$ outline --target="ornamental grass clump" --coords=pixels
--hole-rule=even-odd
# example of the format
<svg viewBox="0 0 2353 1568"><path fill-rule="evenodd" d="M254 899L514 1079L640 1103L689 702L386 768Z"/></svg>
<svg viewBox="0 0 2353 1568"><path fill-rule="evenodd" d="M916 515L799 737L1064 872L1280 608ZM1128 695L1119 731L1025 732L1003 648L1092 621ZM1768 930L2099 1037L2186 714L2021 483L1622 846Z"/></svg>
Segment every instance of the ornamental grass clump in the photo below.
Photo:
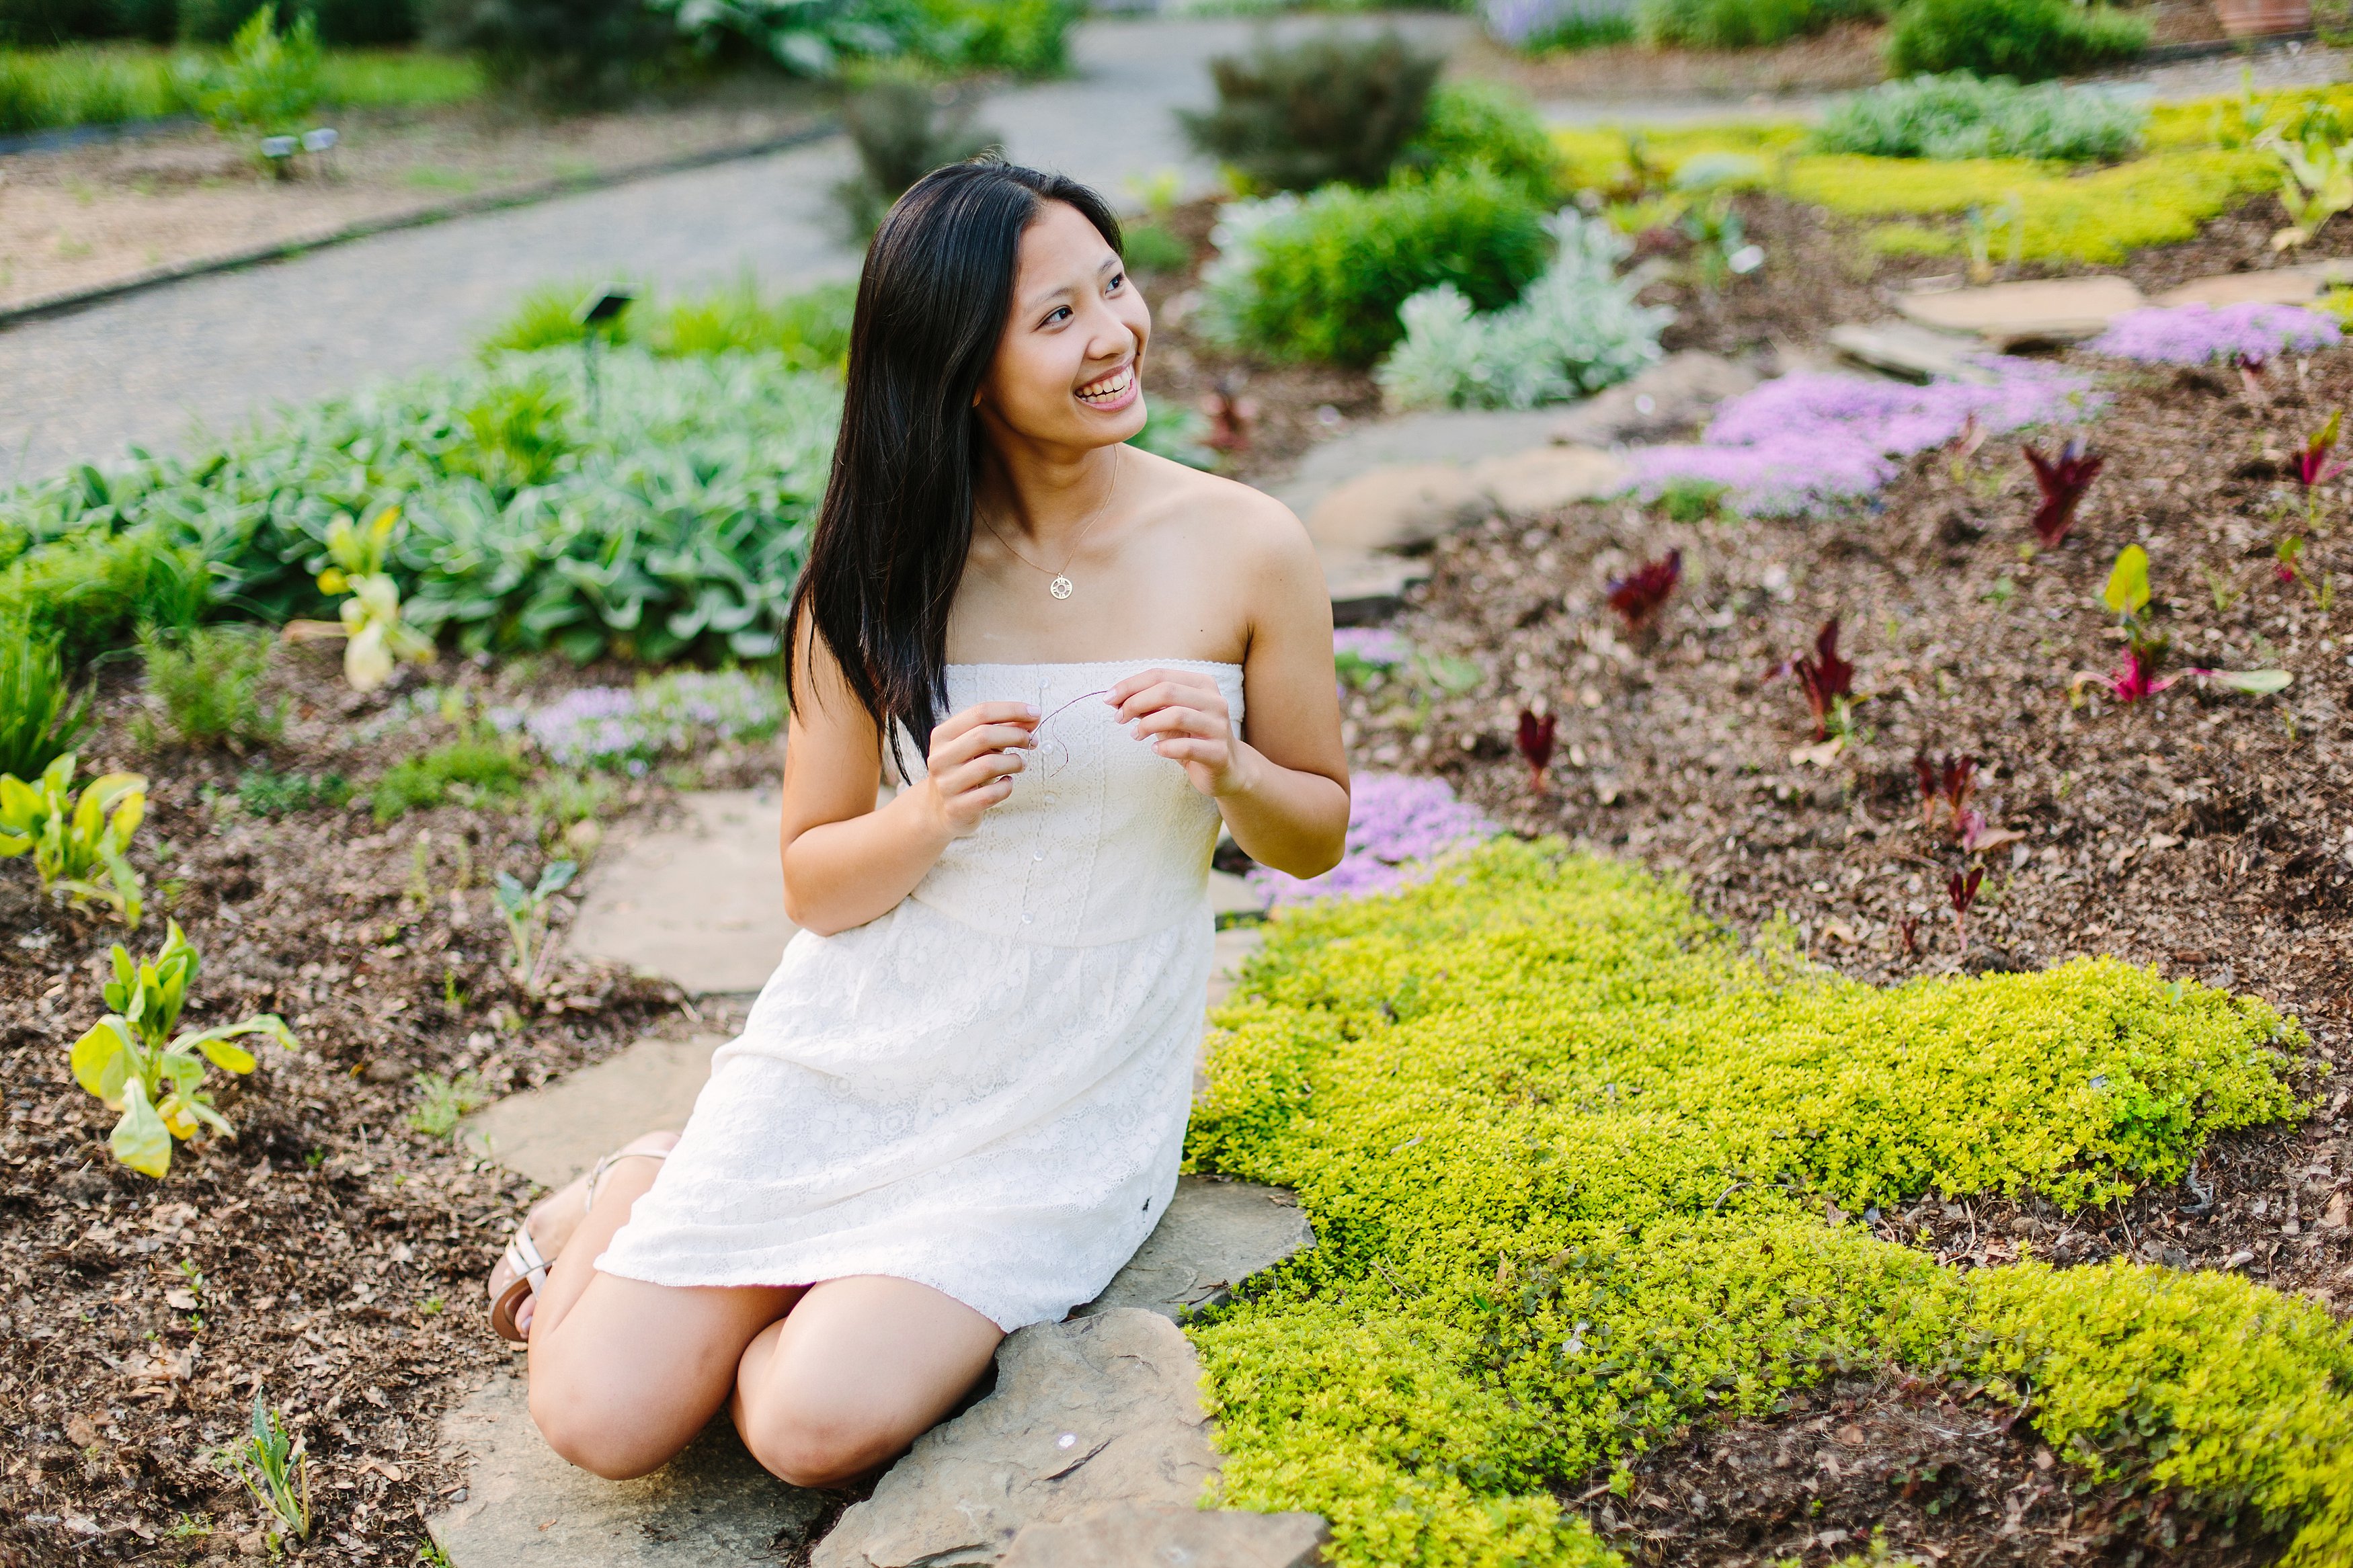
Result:
<svg viewBox="0 0 2353 1568"><path fill-rule="evenodd" d="M1451 853L1481 843L1498 831L1475 807L1458 800L1444 780L1404 774L1358 773L1351 780L1351 809L1343 859L1337 867L1314 879L1302 879L1261 865L1247 874L1252 885L1276 907L1324 898L1384 891L1426 874L1430 864Z"/></svg>
<svg viewBox="0 0 2353 1568"><path fill-rule="evenodd" d="M1644 500L1656 500L1678 483L1705 482L1725 487L1725 504L1746 515L1799 515L1863 500L1893 479L1903 458L1954 442L1973 416L1981 429L1997 434L2030 426L2078 421L2094 415L2105 401L2088 380L2052 367L2009 356L1987 360L1998 379L1990 385L1940 380L1923 386L1832 374L1801 372L1780 377L1721 405L1702 443L1650 447L1633 454L1636 488Z"/></svg>
<svg viewBox="0 0 2353 1568"><path fill-rule="evenodd" d="M2055 1446L2130 1473L2153 1458L2184 1502L2222 1514L2251 1500L2316 1564L2353 1501L2353 1421L2343 1414L2353 1349L2324 1313L2239 1278L2143 1268L1952 1270L1848 1217L1933 1194L2034 1194L2067 1212L2178 1182L2213 1137L2299 1113L2285 1074L2307 1040L2269 1005L2103 958L2033 973L1934 977L1883 990L1737 943L1698 915L1683 893L1628 865L1503 838L1390 895L1282 910L1219 1024L1187 1146L1192 1168L1293 1186L1318 1243L1190 1327L1224 1459L1223 1507L1315 1510L1333 1522L1335 1564L1547 1568L1615 1561L1585 1521L1562 1505L1695 1421L1769 1415L1789 1392L1846 1372L1986 1379Z"/></svg>
<svg viewBox="0 0 2353 1568"><path fill-rule="evenodd" d="M2328 316L2294 305L2240 303L2219 306L2152 307L2124 312L2086 346L2094 353L2144 363L2196 365L2229 360L2259 366L2284 353L2306 353L2340 343L2343 331Z"/></svg>

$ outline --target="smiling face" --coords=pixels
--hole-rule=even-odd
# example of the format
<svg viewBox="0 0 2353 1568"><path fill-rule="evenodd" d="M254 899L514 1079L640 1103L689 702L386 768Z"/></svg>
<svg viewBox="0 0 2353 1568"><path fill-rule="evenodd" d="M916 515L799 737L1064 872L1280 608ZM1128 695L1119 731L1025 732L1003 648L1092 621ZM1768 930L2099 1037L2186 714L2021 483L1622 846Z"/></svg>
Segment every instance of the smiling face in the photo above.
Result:
<svg viewBox="0 0 2353 1568"><path fill-rule="evenodd" d="M1051 201L1022 234L1009 316L991 366L976 397L976 405L999 445L1010 438L1045 447L1086 449L1124 442L1142 429L1146 416L1139 371L1151 328L1150 312L1114 250L1078 209Z"/></svg>

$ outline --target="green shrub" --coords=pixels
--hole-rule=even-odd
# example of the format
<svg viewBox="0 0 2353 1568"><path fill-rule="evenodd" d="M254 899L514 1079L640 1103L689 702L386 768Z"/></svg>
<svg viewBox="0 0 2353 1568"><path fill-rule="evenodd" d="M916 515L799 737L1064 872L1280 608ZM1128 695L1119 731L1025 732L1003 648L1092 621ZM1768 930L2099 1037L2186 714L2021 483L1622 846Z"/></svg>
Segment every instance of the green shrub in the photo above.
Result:
<svg viewBox="0 0 2353 1568"><path fill-rule="evenodd" d="M962 71L1005 71L1029 78L1057 76L1068 69L1070 32L1085 10L1080 0L914 0L919 21L908 44L912 52L947 69Z"/></svg>
<svg viewBox="0 0 2353 1568"><path fill-rule="evenodd" d="M1632 43L1639 37L1630 8L1605 4L1593 6L1572 2L1567 5L1539 8L1554 14L1532 16L1525 32L1505 41L1523 53L1535 54L1567 52Z"/></svg>
<svg viewBox="0 0 2353 1568"><path fill-rule="evenodd" d="M194 745L274 741L283 730L283 707L265 708L259 693L275 647L275 637L266 627L225 624L168 633L151 625L140 628L140 646L145 674L145 694L171 731L182 742Z"/></svg>
<svg viewBox="0 0 2353 1568"><path fill-rule="evenodd" d="M340 773L318 775L296 773L277 773L261 767L246 771L239 778L237 794L237 804L244 812L270 818L314 809L337 809L347 804L352 795L351 785Z"/></svg>
<svg viewBox="0 0 2353 1568"><path fill-rule="evenodd" d="M408 811L436 807L458 794L462 804L467 798L508 799L519 794L530 770L516 751L496 742L462 739L401 761L381 777L371 795L371 805L378 824L390 822Z"/></svg>
<svg viewBox="0 0 2353 1568"><path fill-rule="evenodd" d="M143 623L173 628L193 626L210 601L209 578L199 552L147 531L116 534L108 528L113 510L108 480L86 468L41 488L42 503L23 510L37 526L27 532L49 542L27 549L0 571L0 617L18 616L39 637L55 638L69 670L130 641L136 626ZM84 510L94 498L108 498Z"/></svg>
<svg viewBox="0 0 2353 1568"><path fill-rule="evenodd" d="M971 126L971 100L918 75L892 70L870 77L842 102L841 118L859 161L857 172L835 186L834 195L850 237L861 243L873 233L892 204L923 175L938 167L968 159L995 142L994 134Z"/></svg>
<svg viewBox="0 0 2353 1568"><path fill-rule="evenodd" d="M217 63L189 73L188 90L199 114L222 133L264 136L298 133L308 127L309 116L322 96L322 57L312 19L304 14L282 35L275 28L275 6L266 5L251 12L237 27L227 55Z"/></svg>
<svg viewBox="0 0 2353 1568"><path fill-rule="evenodd" d="M1336 184L1309 196L1230 205L1219 229L1219 258L1204 272L1208 327L1224 340L1273 358L1370 364L1404 335L1398 308L1416 292L1451 283L1479 310L1510 304L1550 260L1545 210L1488 170L1476 169L1368 193Z"/></svg>
<svg viewBox="0 0 2353 1568"><path fill-rule="evenodd" d="M1430 93L1424 121L1398 159L1402 168L1426 173L1482 165L1540 204L1556 200L1561 160L1543 122L1525 96L1499 84L1473 80L1442 83Z"/></svg>
<svg viewBox="0 0 2353 1568"><path fill-rule="evenodd" d="M1255 191L1306 191L1337 181L1363 187L1379 186L1424 121L1427 104L1443 62L1391 33L1360 40L1334 33L1286 47L1264 44L1247 56L1219 57L1210 63L1219 101L1208 111L1178 110L1178 119L1195 147L1229 166Z"/></svg>
<svg viewBox="0 0 2353 1568"><path fill-rule="evenodd" d="M0 52L0 135L85 124L117 123L186 112L190 107L185 92L162 55L119 46Z"/></svg>
<svg viewBox="0 0 2353 1568"><path fill-rule="evenodd" d="M1811 143L1819 152L1946 160L2008 157L2077 163L2116 161L2139 152L2149 119L2148 108L2112 93L2048 83L2025 88L2005 79L1982 80L1967 73L1891 81L1831 104Z"/></svg>
<svg viewBox="0 0 2353 1568"><path fill-rule="evenodd" d="M1124 226L1122 233L1124 258L1130 268L1142 271L1181 271L1192 259L1192 248L1181 237L1155 223L1144 222Z"/></svg>
<svg viewBox="0 0 2353 1568"><path fill-rule="evenodd" d="M71 701L56 636L37 633L19 611L0 617L0 773L28 781L37 778L53 759L73 750L78 738L89 723L89 694Z"/></svg>
<svg viewBox="0 0 2353 1568"><path fill-rule="evenodd" d="M1983 77L2005 77L2029 82L2078 73L2137 56L2149 43L2148 23L2103 5L2080 6L2068 0L1906 0L1894 19L1886 46L1891 74L1904 76L1966 71Z"/></svg>
<svg viewBox="0 0 2353 1568"><path fill-rule="evenodd" d="M2173 1184L2215 1135L2299 1112L2282 1075L2305 1038L2265 1004L2100 959L2034 974L1936 978L1882 991L1801 963L1768 944L1745 954L1672 889L1628 866L1506 839L1442 867L1419 889L1279 915L1209 1045L1208 1087L1187 1131L1190 1166L1294 1187L1318 1241L1232 1306L1191 1327L1223 1450L1223 1506L1324 1512L1350 1568L1423 1562L1477 1568L1615 1561L1558 1502L1694 1421L1758 1415L1829 1373L1881 1367L2002 1377L2055 1444L2081 1430L2169 1457L2181 1483L2220 1512L2242 1491L2288 1521L2339 1519L2353 1491L2344 1330L2245 1280L2133 1270L1948 1270L1848 1217L1933 1194L2037 1194L2068 1211ZM2137 1310L2135 1291L2166 1304L2162 1318Z"/></svg>
<svg viewBox="0 0 2353 1568"><path fill-rule="evenodd" d="M639 0L420 0L419 24L423 38L438 47L477 55L492 80L535 100L561 104L583 104L616 100L647 83L675 42L671 27Z"/></svg>
<svg viewBox="0 0 2353 1568"><path fill-rule="evenodd" d="M1874 17L1884 13L1884 0L1640 0L1635 15L1635 28L1643 42L1653 47L1734 49L1769 46L1819 31L1837 22Z"/></svg>

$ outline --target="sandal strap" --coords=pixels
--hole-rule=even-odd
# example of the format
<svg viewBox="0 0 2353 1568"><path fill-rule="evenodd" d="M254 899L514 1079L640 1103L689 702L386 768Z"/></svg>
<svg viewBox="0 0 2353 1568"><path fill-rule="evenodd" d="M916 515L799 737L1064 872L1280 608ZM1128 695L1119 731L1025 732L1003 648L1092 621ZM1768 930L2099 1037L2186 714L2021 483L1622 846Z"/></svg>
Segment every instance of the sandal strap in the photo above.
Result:
<svg viewBox="0 0 2353 1568"><path fill-rule="evenodd" d="M528 1280L534 1293L543 1286L553 1263L541 1253L530 1233L527 1216L515 1226L505 1249L506 1259L518 1279Z"/></svg>
<svg viewBox="0 0 2353 1568"><path fill-rule="evenodd" d="M623 1151L609 1153L600 1158L593 1168L587 1183L586 1207L593 1207L601 1182L611 1167L620 1160L634 1158L650 1159L658 1162L666 1161L669 1151L658 1150Z"/></svg>

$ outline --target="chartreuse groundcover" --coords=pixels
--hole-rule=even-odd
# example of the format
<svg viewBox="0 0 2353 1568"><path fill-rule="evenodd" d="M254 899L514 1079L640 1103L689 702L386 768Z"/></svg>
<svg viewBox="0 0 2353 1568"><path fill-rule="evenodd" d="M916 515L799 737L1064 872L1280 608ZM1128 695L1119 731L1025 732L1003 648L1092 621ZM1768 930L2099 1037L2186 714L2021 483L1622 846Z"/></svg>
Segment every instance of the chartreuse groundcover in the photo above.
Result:
<svg viewBox="0 0 2353 1568"><path fill-rule="evenodd" d="M1286 911L1228 1006L1189 1140L1192 1168L1295 1186L1320 1239L1243 1301L1191 1327L1224 1451L1223 1506L1324 1512L1344 1564L1558 1565L1617 1560L1554 1490L1613 1473L1694 1419L1770 1413L1788 1392L1845 1368L1964 1375L2028 1409L2042 1436L2089 1473L2175 1489L2200 1509L2290 1536L2289 1563L2353 1562L2353 1342L2321 1310L2238 1277L2115 1264L2058 1270L2034 1261L1963 1275L1845 1217L1924 1194L2039 1194L2069 1209L2177 1181L2213 1133L2302 1113L2285 1079L2305 1037L2267 1005L2103 958L2034 973L1937 978L1883 990L1818 971L1762 944L1746 950L1695 914L1684 894L1630 866L1507 839L1473 851L1402 892Z"/></svg>

